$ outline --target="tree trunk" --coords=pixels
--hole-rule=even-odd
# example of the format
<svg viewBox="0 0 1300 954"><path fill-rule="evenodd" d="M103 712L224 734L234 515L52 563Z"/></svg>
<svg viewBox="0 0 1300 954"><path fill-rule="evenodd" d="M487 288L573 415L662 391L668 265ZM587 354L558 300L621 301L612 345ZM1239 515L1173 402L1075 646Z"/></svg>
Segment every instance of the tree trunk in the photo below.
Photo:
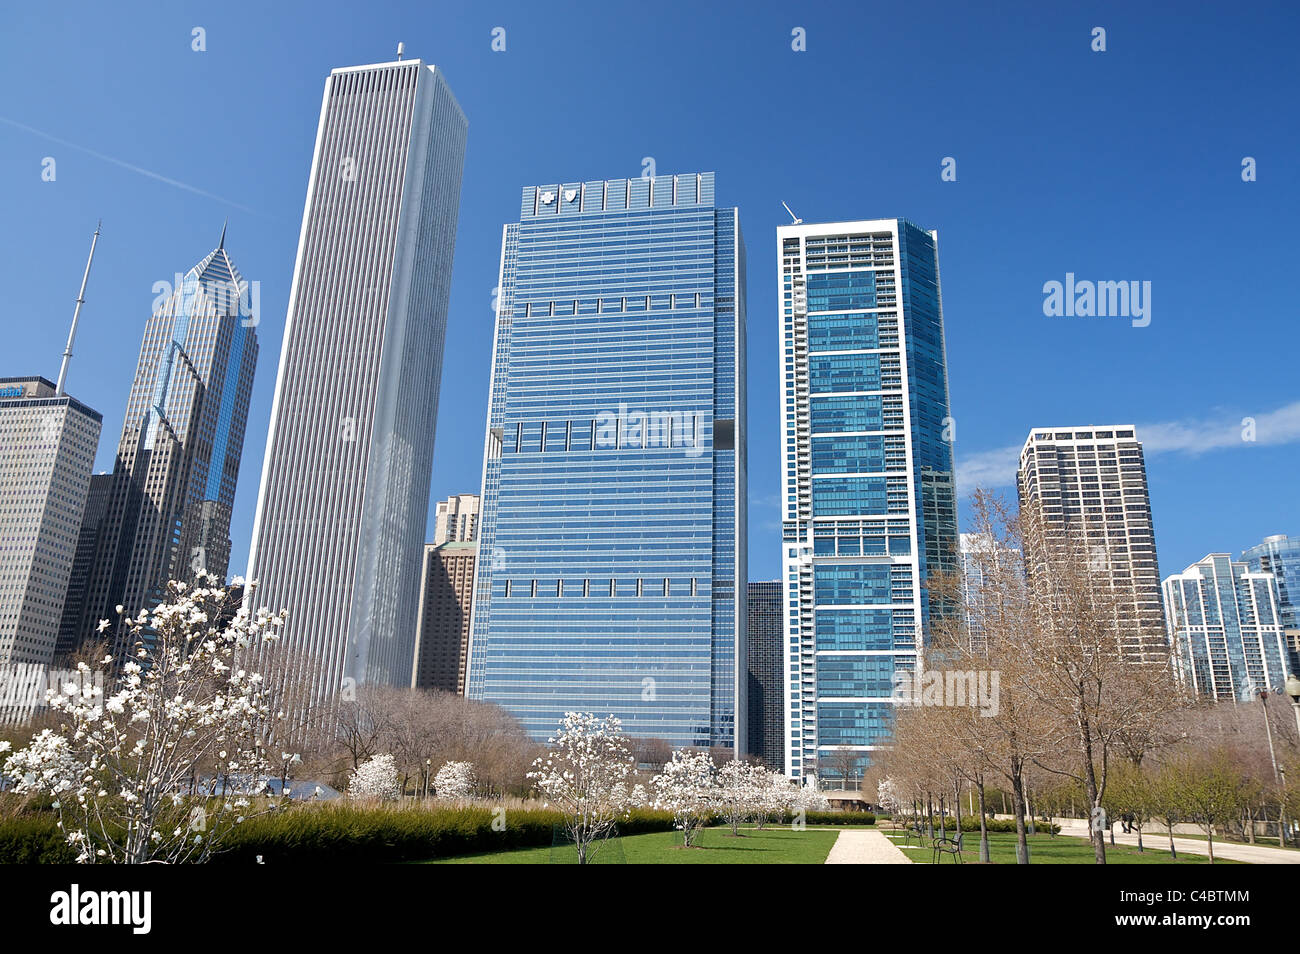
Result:
<svg viewBox="0 0 1300 954"><path fill-rule="evenodd" d="M978 784L978 790L980 810L980 853L979 860L984 863L990 863L990 856L986 818L985 788L982 779Z"/></svg>
<svg viewBox="0 0 1300 954"><path fill-rule="evenodd" d="M1017 864L1030 864L1030 858L1025 819L1025 799L1023 778L1018 775L1012 780L1014 814L1015 812L1017 839Z"/></svg>
<svg viewBox="0 0 1300 954"><path fill-rule="evenodd" d="M1091 804L1093 818L1104 818L1104 813L1101 804L1102 793L1096 776L1090 727L1086 715L1080 710L1077 720L1084 770L1084 777L1087 795ZM1095 823L1090 822L1089 828L1096 864L1102 865L1106 864L1106 854L1105 833L1098 829ZM1111 830L1113 835L1113 829L1108 823L1107 828Z"/></svg>

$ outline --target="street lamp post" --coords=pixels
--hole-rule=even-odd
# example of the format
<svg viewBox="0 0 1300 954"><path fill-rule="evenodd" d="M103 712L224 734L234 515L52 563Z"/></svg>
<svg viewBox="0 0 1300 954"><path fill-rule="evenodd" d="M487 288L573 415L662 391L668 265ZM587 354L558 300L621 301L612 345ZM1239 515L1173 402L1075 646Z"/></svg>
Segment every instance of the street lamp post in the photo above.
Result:
<svg viewBox="0 0 1300 954"><path fill-rule="evenodd" d="M1281 795L1281 800L1279 814L1279 827L1278 834L1280 847L1286 847L1286 829L1285 820L1286 788L1285 775L1277 761L1271 729L1271 722L1268 715L1267 706L1268 690L1259 692L1271 760L1275 775L1275 780L1279 782Z"/></svg>

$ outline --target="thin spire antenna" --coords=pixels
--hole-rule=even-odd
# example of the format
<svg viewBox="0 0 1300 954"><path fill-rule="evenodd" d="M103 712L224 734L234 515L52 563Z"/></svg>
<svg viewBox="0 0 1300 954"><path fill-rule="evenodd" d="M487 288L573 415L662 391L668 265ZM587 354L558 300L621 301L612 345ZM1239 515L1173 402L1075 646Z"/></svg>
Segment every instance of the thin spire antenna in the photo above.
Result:
<svg viewBox="0 0 1300 954"><path fill-rule="evenodd" d="M75 307L71 326L65 349L57 382L56 395L61 397L65 392L65 382L69 366L73 353L73 347L78 326L80 312L85 300L85 293L97 242L102 226L102 220L100 220L93 235L90 251Z"/></svg>
<svg viewBox="0 0 1300 954"><path fill-rule="evenodd" d="M397 48L397 60L401 62L404 52L404 43L399 41Z"/></svg>
<svg viewBox="0 0 1300 954"><path fill-rule="evenodd" d="M218 250L224 249L224 245L228 223L228 218L223 222L223 226L220 239L219 241Z"/></svg>
<svg viewBox="0 0 1300 954"><path fill-rule="evenodd" d="M788 205L788 204L782 201L783 206L792 219L792 224L797 225L802 224L803 220L795 215Z"/></svg>

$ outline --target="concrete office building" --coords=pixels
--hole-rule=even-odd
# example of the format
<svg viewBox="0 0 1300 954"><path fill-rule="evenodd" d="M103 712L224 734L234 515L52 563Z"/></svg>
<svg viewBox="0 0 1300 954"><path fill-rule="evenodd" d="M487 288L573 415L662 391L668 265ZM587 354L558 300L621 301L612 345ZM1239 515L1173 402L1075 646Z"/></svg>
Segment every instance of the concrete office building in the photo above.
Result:
<svg viewBox="0 0 1300 954"><path fill-rule="evenodd" d="M427 518L436 418L467 129L467 122L440 69L416 59L334 70L326 80L289 303L253 530L249 577L259 582L255 603L289 610L281 645L304 665L316 705L329 705L343 689L365 683L410 686L419 603L420 564Z"/></svg>
<svg viewBox="0 0 1300 954"><path fill-rule="evenodd" d="M54 383L40 376L0 378L0 667L50 664L56 650L66 592L73 564L102 422L102 415L59 390Z"/></svg>

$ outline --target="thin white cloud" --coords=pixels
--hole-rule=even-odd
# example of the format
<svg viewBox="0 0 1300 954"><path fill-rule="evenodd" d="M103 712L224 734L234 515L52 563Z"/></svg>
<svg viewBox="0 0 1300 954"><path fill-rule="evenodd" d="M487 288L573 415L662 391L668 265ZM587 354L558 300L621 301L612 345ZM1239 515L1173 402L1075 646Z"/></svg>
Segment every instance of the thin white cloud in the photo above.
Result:
<svg viewBox="0 0 1300 954"><path fill-rule="evenodd" d="M256 210L226 198L185 183L66 140L30 126L4 117L0 117L1 122L87 154L120 167L163 183L223 203L252 214L262 214Z"/></svg>
<svg viewBox="0 0 1300 954"><path fill-rule="evenodd" d="M1136 432L1147 456L1174 453L1195 456L1208 452L1251 445L1283 445L1300 442L1300 400L1261 414L1231 414L1219 412L1203 418L1136 425ZM961 493L969 493L977 487L997 488L1014 485L1022 443L963 456L958 454L956 481ZM1253 442L1248 438L1253 423Z"/></svg>
<svg viewBox="0 0 1300 954"><path fill-rule="evenodd" d="M956 481L961 493L968 493L979 487L994 488L1014 485L1022 443L968 455L957 454Z"/></svg>

